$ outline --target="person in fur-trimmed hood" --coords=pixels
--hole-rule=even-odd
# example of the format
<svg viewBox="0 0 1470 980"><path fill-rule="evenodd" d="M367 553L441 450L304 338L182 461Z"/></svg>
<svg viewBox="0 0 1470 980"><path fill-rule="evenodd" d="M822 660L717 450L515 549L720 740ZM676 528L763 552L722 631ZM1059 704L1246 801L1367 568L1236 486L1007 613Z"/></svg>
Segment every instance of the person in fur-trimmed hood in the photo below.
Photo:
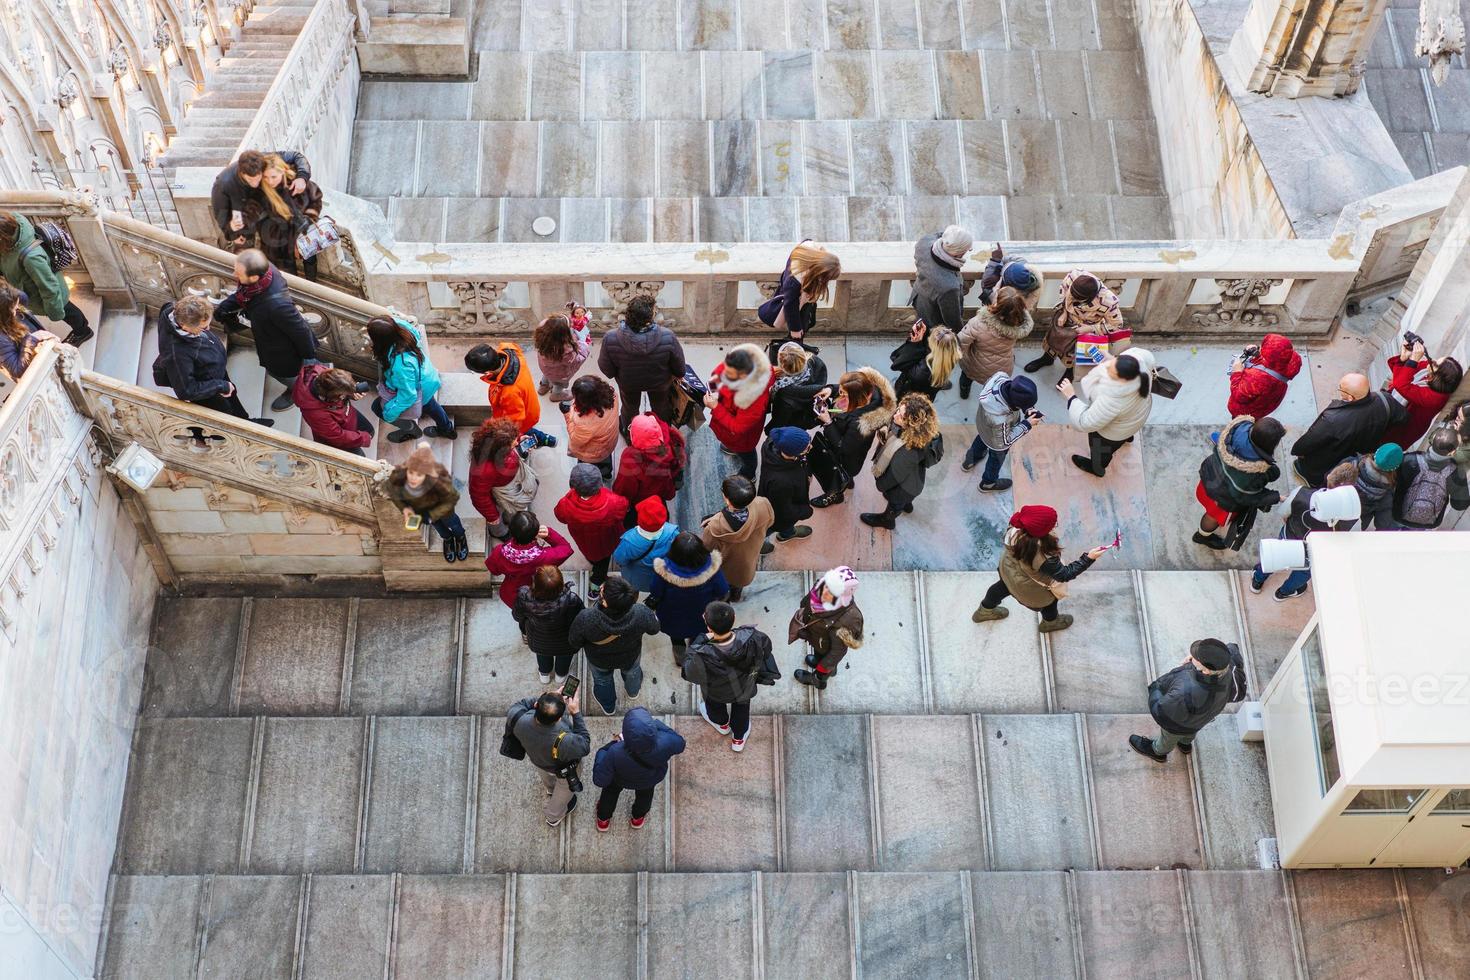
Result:
<svg viewBox="0 0 1470 980"><path fill-rule="evenodd" d="M709 551L695 533L685 531L678 534L664 556L653 559L652 565L655 576L647 603L655 610L664 633L671 637L675 662L682 665L686 645L689 639L704 631L703 612L710 602L726 599L730 587L721 569L723 557L720 551Z"/></svg>
<svg viewBox="0 0 1470 980"><path fill-rule="evenodd" d="M1014 349L1016 342L1030 335L1034 328L1034 321L1021 290L1002 284L996 292L993 302L982 307L957 334L961 357L959 391L960 399L969 399L972 384L983 386L997 373L1014 374Z"/></svg>
<svg viewBox="0 0 1470 980"><path fill-rule="evenodd" d="M876 433L879 446L873 459L873 473L877 487L885 496L888 505L882 513L860 513L860 521L871 527L894 529L899 513L912 513L914 501L924 489L927 470L943 458L943 443L936 411L929 399L916 392L903 396L888 427Z"/></svg>
<svg viewBox="0 0 1470 980"><path fill-rule="evenodd" d="M770 389L776 380L768 356L756 344L741 344L732 348L712 374L704 404L710 410L709 425L725 452L740 459L739 474L754 479L757 468L756 448L759 443L770 401Z"/></svg>
<svg viewBox="0 0 1470 980"><path fill-rule="evenodd" d="M842 503L846 489L852 488L854 477L862 468L878 432L889 425L897 405L894 389L886 377L874 368L865 367L843 374L829 396L833 399L830 408L818 414L823 438L810 458L812 472L823 490L823 495L810 501L813 507L822 508Z"/></svg>
<svg viewBox="0 0 1470 980"><path fill-rule="evenodd" d="M1254 419L1249 416L1241 416L1232 420L1223 432L1213 433L1214 451L1200 465L1196 496L1205 511L1193 540L1214 550L1224 550L1231 547L1238 535L1216 536L1213 532L1231 521L1234 516L1257 510L1265 510L1280 502L1281 494L1270 486L1282 473L1271 457L1284 434L1284 427L1274 418Z"/></svg>
<svg viewBox="0 0 1470 980"><path fill-rule="evenodd" d="M848 651L862 647L864 636L864 616L854 600L859 578L849 566L840 566L825 573L810 592L804 596L788 627L788 644L804 639L813 649L804 659L805 669L798 669L793 674L794 680L823 690Z"/></svg>

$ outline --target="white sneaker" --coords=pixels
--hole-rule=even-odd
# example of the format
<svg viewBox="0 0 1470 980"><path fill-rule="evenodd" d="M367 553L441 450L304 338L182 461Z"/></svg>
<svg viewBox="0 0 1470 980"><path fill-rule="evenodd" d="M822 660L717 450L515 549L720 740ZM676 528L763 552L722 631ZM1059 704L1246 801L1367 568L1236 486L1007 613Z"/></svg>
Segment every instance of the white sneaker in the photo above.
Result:
<svg viewBox="0 0 1470 980"><path fill-rule="evenodd" d="M730 735L730 729L728 725L721 725L714 722L710 719L704 702L701 698L698 708L700 716L718 732L723 735Z"/></svg>
<svg viewBox="0 0 1470 980"><path fill-rule="evenodd" d="M736 739L732 738L731 745L731 751L738 753L743 752L749 735L749 731L746 738Z"/></svg>
<svg viewBox="0 0 1470 980"><path fill-rule="evenodd" d="M539 674L540 683L544 686L549 685L552 675L544 673Z"/></svg>

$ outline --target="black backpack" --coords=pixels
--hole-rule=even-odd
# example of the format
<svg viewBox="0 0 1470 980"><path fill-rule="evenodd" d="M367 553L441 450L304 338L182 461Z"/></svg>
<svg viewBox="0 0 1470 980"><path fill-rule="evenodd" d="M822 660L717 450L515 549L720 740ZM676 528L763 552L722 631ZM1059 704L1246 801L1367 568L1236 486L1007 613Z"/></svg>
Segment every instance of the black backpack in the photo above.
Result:
<svg viewBox="0 0 1470 980"><path fill-rule="evenodd" d="M515 760L523 760L526 756L526 750L514 733L515 725L524 714L532 709L527 707L517 706L520 710L513 710L507 717L499 750L502 756Z"/></svg>
<svg viewBox="0 0 1470 980"><path fill-rule="evenodd" d="M53 272L58 272L76 263L78 258L78 252L74 241L67 230L56 222L48 221L33 221L36 239L32 247L39 246L47 256L50 267Z"/></svg>
<svg viewBox="0 0 1470 980"><path fill-rule="evenodd" d="M1249 699L1247 675L1244 660L1239 645L1235 643L1227 643L1231 659L1230 679L1231 689L1231 695L1229 703L1239 703Z"/></svg>

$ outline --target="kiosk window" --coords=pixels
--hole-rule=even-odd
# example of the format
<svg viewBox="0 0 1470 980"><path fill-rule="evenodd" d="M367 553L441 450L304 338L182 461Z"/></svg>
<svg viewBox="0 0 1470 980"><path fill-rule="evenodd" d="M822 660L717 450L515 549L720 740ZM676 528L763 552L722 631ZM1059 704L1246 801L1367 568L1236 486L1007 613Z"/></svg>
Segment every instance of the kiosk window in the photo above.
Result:
<svg viewBox="0 0 1470 980"><path fill-rule="evenodd" d="M1463 814L1470 813L1470 788L1451 789L1435 806L1431 812L1438 813L1452 813Z"/></svg>
<svg viewBox="0 0 1470 980"><path fill-rule="evenodd" d="M1407 813L1428 791L1427 789L1411 788L1392 788L1388 789L1368 789L1360 791L1348 804L1344 813Z"/></svg>
<svg viewBox="0 0 1470 980"><path fill-rule="evenodd" d="M1319 793L1324 796L1339 778L1340 772L1335 746L1335 736L1323 662L1319 629L1314 629L1302 644L1302 658L1306 680L1306 687L1319 771Z"/></svg>

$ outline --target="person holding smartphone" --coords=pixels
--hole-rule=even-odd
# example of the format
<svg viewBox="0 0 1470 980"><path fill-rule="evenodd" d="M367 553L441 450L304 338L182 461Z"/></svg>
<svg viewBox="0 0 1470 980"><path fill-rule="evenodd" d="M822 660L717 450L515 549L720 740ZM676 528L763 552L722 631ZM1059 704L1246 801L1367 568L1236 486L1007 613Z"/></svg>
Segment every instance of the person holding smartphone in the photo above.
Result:
<svg viewBox="0 0 1470 980"><path fill-rule="evenodd" d="M442 540L445 562L464 561L469 556L464 526L455 511L459 496L449 472L434 456L428 441L421 441L404 463L396 467L385 482L385 495L403 510L406 530L416 530L422 521L429 521Z"/></svg>
<svg viewBox="0 0 1470 980"><path fill-rule="evenodd" d="M1005 619L1010 611L1000 603L1012 596L1024 607L1041 613L1038 632L1047 633L1068 629L1074 622L1073 615L1058 612L1058 603L1067 593L1066 584L1079 576L1120 540L1116 537L1113 545L1094 547L1066 565L1061 561L1061 547L1054 532L1058 521L1057 510L1045 505L1027 505L1011 515L998 570L998 580L990 586L971 618L976 624Z"/></svg>
<svg viewBox="0 0 1470 980"><path fill-rule="evenodd" d="M578 681L574 676L568 678L562 689L542 693L539 697L522 699L511 706L507 716L507 735L520 744L525 757L536 769L546 792L543 804L543 816L548 827L557 827L577 806L577 797L573 781L578 785L576 765L590 752L590 736L581 712L576 692Z"/></svg>
<svg viewBox="0 0 1470 980"><path fill-rule="evenodd" d="M1012 480L999 478L1001 467L1012 446L1043 421L1044 415L1036 409L1037 391L1033 382L1027 377L1011 378L1007 373L1001 372L992 376L980 392L975 421L977 433L963 460L961 468L966 472L972 471L982 459L986 461L979 487L982 492L1002 492L1014 485Z"/></svg>

